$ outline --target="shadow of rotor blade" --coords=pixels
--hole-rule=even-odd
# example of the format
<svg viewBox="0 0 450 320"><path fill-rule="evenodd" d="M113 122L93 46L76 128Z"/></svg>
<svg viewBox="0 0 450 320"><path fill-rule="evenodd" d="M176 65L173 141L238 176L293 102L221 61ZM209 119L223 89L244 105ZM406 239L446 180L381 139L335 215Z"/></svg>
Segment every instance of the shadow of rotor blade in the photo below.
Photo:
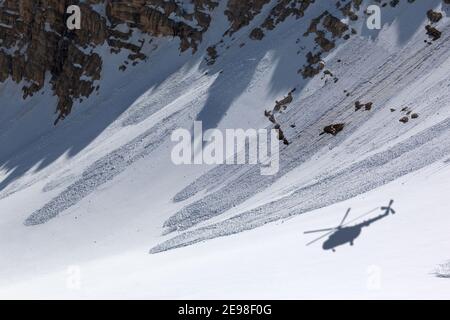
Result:
<svg viewBox="0 0 450 320"><path fill-rule="evenodd" d="M304 234L310 234L314 233L325 232L330 231L336 229L334 228L328 228L326 229L315 230L309 231L304 232Z"/></svg>
<svg viewBox="0 0 450 320"><path fill-rule="evenodd" d="M340 226L342 226L345 222L351 210L351 208L349 208L346 213L341 222L339 225Z"/></svg>
<svg viewBox="0 0 450 320"><path fill-rule="evenodd" d="M334 232L335 232L336 229L333 229L333 230L316 239L306 244L306 246L309 246L319 241L320 240L325 238L330 235Z"/></svg>

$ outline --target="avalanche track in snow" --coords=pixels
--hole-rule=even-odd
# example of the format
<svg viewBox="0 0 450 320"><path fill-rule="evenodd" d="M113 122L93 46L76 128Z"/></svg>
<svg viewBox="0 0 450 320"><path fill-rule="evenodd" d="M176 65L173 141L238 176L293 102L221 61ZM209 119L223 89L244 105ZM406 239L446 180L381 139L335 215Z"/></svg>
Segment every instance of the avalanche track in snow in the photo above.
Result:
<svg viewBox="0 0 450 320"><path fill-rule="evenodd" d="M289 130L291 145L282 148L280 173L270 177L258 175L259 167L222 165L211 170L173 197L176 202L187 201L199 191L212 190L199 199L187 205L168 219L164 225L170 235L176 230L179 234L154 247L150 252L155 253L254 228L290 216L304 213L345 200L378 187L445 157L450 151L450 120L445 110L441 110L442 105L450 101L448 90L450 79L437 71L449 69L450 29L448 25L442 34L447 35L429 47L412 40L407 46L392 54L377 42L369 42L363 38L356 38L341 48L327 64L343 80L338 84L327 83L312 94L300 97L279 120L286 127L295 122L297 128ZM154 151L169 140L171 132L196 113L199 100L208 93L203 80L180 86L185 80L179 79L171 89L180 92L187 91L187 86L204 88L200 90L196 89L197 99L187 98L188 103L178 111L165 117L155 125L126 144L101 158L84 170L80 178L44 206L31 214L25 221L25 225L37 225L48 221L74 205L105 183L124 171L138 159L149 158ZM283 176L292 174L303 168L309 172L278 195L278 199L269 201L261 206L220 219L220 216L268 188ZM428 119L433 124L428 127L422 127L418 124L401 125L389 109L414 105L414 110L421 114L420 123L426 123ZM140 122L160 109L166 100L158 101L159 108L147 101L143 107L139 107L130 115L124 116L123 124L127 126ZM336 137L319 135L324 126L339 122L347 124L345 130ZM372 101L375 107L373 112L355 112L353 103L360 100ZM413 90L424 80L437 74L442 76L427 87ZM403 92L409 92L400 104L394 99ZM355 57L350 65L345 62L345 57ZM337 63L337 57L343 57L344 63ZM353 94L346 96L344 90Z"/></svg>
<svg viewBox="0 0 450 320"><path fill-rule="evenodd" d="M100 296L146 296L152 288L151 296L188 297L226 297L239 291L243 298L308 296L339 297L349 285L348 296L370 296L365 287L366 268L375 262L383 266L388 278L383 297L406 295L414 283L414 297L429 294L448 295L442 279L449 277L447 196L450 154L450 7L437 0L386 6L382 31L367 31L362 19L351 23L332 2L312 4L301 18L288 17L258 41L249 39L249 33L263 22L276 0L263 7L260 15L232 35L226 33L231 24L225 15L226 0L212 14L212 22L196 52L180 52L178 39L145 37L148 60L119 72L118 67L129 53L112 54L107 46L94 48L104 59L100 90L82 103L76 101L71 115L53 127L55 98L48 82L42 92L24 101L20 87L10 79L0 85L0 216L0 261L0 295L29 293L30 286L40 295L42 287L52 284L49 295L68 294L60 279L68 264L80 265L86 278L87 295ZM290 144L280 146L280 171L274 176L261 176L259 165L177 166L169 159L175 143L171 141L171 133L178 128L192 129L194 121L202 121L204 129L274 128L264 113L289 92L293 92L293 102L275 116ZM399 214L366 230L355 246L342 246L336 255L305 245L310 239L299 239L304 230L333 226L349 206L359 215L392 199ZM313 78L302 79L301 68L307 66L306 55L318 49L314 33L304 36L310 25L326 9L359 30L347 40L333 37L336 47L320 57L333 78L321 72ZM431 7L444 13L441 21L433 25L442 32L441 38L430 42L424 27L430 23L426 13ZM344 129L335 135L323 134L325 126L344 123ZM355 102L372 103L371 110L355 110ZM205 52L215 44L218 55L214 60ZM407 115L407 123L399 121Z"/></svg>
<svg viewBox="0 0 450 320"><path fill-rule="evenodd" d="M353 80L350 91L356 93L350 98L336 95L336 90L330 90L326 87L301 101L299 108L291 109L284 115L283 122L301 124L300 130L289 146L281 151L281 168L278 175L270 177L258 176L258 168L237 170L226 165L216 168L189 186L175 197L176 201L186 200L201 190L216 188L213 192L188 205L166 221L165 226L169 231L186 230L208 220L221 215L267 188L283 175L288 175L296 168L311 171L278 199L255 208L178 235L155 247L150 252L155 253L218 237L232 234L258 227L271 222L331 205L369 191L444 158L450 153L450 121L448 109L442 110L443 105L448 105L450 98L450 78L444 72L431 86L413 90L419 83L450 68L450 37L446 36L436 46L419 48L415 42L394 55L389 55L376 46L355 42L337 55L346 57L352 53L360 59L351 66L360 71L360 78L339 70L340 77ZM421 113L421 121L431 120L432 125L422 128L418 125L415 133L409 136L411 128L402 127L397 118L393 117L391 108L402 108L394 99L403 92L408 92L401 105L412 106ZM336 137L319 136L320 130L329 123L343 122L347 124L346 130ZM376 113L356 114L352 103L357 100L374 101ZM364 64L379 58L380 64L370 63L370 69L365 69ZM314 162L320 163L320 158L328 159L320 166L315 166ZM313 111L322 106L322 114ZM450 34L448 26L443 34Z"/></svg>

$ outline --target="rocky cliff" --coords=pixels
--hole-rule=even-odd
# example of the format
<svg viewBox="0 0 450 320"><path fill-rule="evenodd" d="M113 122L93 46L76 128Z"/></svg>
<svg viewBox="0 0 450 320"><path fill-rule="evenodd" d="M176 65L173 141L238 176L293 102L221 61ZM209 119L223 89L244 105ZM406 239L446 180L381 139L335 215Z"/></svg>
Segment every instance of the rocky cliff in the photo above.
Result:
<svg viewBox="0 0 450 320"><path fill-rule="evenodd" d="M190 12L184 8L176 1L152 0L111 1L101 0L75 1L45 0L38 2L34 0L5 0L0 3L0 81L2 82L9 78L18 83L23 82L23 90L24 98L31 96L44 87L45 81L49 80L53 90L59 99L57 110L58 116L57 121L64 118L70 113L74 100L88 96L99 87L94 85L94 81L100 79L102 68L102 58L91 49L106 44L110 47L111 53L116 53L122 50L129 50L129 60L135 63L146 58L141 52L142 42L132 43L130 39L134 32L144 33L157 37L178 37L180 41L180 50L184 51L190 48L195 51L210 23L209 11L218 4L211 0L196 0L192 2L192 11ZM82 29L70 31L66 26L67 15L65 10L73 3L81 8ZM123 32L117 27L124 24L130 28L128 32Z"/></svg>
<svg viewBox="0 0 450 320"><path fill-rule="evenodd" d="M56 122L66 117L71 111L74 101L88 97L101 86L103 59L94 49L101 46L108 46L111 55L125 50L128 54L128 59L125 64L117 67L123 70L129 65L135 65L147 58L142 49L146 38L141 35L153 37L169 37L179 39L181 53L190 50L195 53L212 21L212 14L219 6L222 1L227 1L224 13L230 26L223 36L231 36L243 28L250 25L258 15L260 21L248 30L248 37L253 40L262 40L265 34L290 17L297 19L304 17L305 13L316 1L312 0L254 0L250 1L232 0L132 0L125 1L111 0L41 0L2 0L0 4L0 82L10 79L22 86L24 98L34 95L48 82L58 99ZM337 14L324 11L313 19L304 37L313 37L317 46L306 54L305 63L298 72L305 78L313 77L321 72L324 68L321 58L323 54L332 50L338 41L345 41L357 32L350 24L366 13L361 6L362 0L335 0ZM82 26L80 30L69 30L66 25L68 15L66 11L67 7L74 4L81 8ZM216 43L211 44L206 52L209 56L208 64L214 64L220 53L222 39L217 39ZM373 1L385 7L395 7L399 1ZM438 35L438 31L429 26L428 32L434 39ZM415 0L404 0L410 2Z"/></svg>

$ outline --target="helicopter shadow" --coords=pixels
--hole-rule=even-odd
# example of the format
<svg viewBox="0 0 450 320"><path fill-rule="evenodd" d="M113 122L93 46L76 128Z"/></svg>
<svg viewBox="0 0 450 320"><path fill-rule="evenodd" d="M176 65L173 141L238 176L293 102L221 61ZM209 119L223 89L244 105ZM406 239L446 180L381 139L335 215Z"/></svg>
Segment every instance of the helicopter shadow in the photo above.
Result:
<svg viewBox="0 0 450 320"><path fill-rule="evenodd" d="M335 252L337 247L349 244L350 246L354 245L355 241L362 233L363 229L368 227L377 222L386 218L392 214L396 213L392 206L395 201L391 200L388 206L374 209L350 221L346 222L351 210L351 208L347 210L345 215L341 222L337 227L308 231L304 234L312 234L325 232L325 234L318 238L308 243L307 247L321 240L326 239L323 243L322 248L327 251L328 250ZM383 211L383 213L362 222L353 225L357 220L361 219L374 213L379 210Z"/></svg>

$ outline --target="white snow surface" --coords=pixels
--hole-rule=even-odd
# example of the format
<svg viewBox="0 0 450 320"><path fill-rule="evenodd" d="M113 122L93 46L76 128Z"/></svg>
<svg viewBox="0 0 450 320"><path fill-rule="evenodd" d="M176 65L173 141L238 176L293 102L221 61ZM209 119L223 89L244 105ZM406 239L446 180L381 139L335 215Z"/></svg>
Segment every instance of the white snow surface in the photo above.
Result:
<svg viewBox="0 0 450 320"><path fill-rule="evenodd" d="M57 126L53 127L55 100L49 85L32 99L22 100L20 86L8 81L0 86L0 298L76 299L93 298L211 299L215 298L284 299L344 298L367 299L450 299L450 205L448 199L450 184L450 9L439 1L428 1L391 8L381 31L369 31L360 23L360 35L337 43L337 48L324 58L329 69L340 79L336 84L320 77L304 81L298 73L313 37L303 37L310 20L323 10L323 5L310 8L303 19L287 19L261 41L252 41L247 37L254 24L226 39L215 66L206 66L204 51L218 40L227 28L223 5L214 12L213 23L197 53L179 53L177 40L157 39L146 49L150 59L121 73L117 68L127 55L108 55L108 47L97 49L105 59L100 92L74 107L71 115ZM206 128L264 128L270 126L263 114L295 87L294 101L279 118L291 145L281 147L281 171L275 176L262 176L258 166L175 166L170 159L172 131L179 128L191 129L195 120L201 120ZM335 252L323 250L321 242L306 246L316 235L306 235L305 231L338 226L348 207L354 224L376 217L392 198L396 213L365 227L353 245L339 246ZM442 32L442 38L430 44L425 43L426 10L433 8L444 11L444 19L436 25ZM325 125L346 123L344 130L336 136L320 135ZM420 117L405 124L399 122L405 106ZM373 111L355 111L354 101L373 102Z"/></svg>

